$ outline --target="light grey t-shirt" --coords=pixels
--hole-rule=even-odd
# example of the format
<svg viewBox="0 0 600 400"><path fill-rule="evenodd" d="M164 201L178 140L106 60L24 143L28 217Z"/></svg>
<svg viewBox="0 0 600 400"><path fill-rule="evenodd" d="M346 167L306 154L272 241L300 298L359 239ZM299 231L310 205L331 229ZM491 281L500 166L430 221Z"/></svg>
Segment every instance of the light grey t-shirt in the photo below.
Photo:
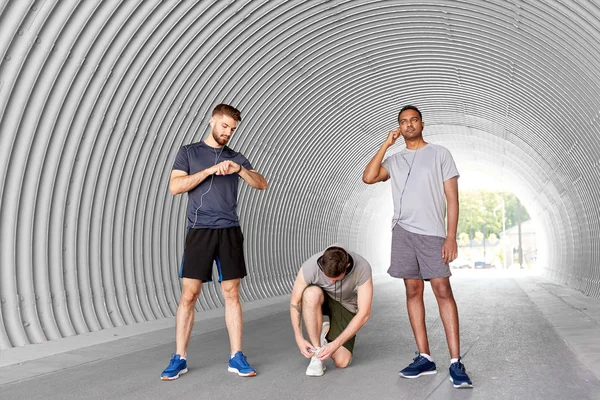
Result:
<svg viewBox="0 0 600 400"><path fill-rule="evenodd" d="M392 186L392 194L394 205L394 212L392 227L398 224L408 231L419 234L433 236L446 237L445 221L446 217L446 201L443 183L448 180L459 175L451 153L444 147L430 143L418 150L411 150L405 149L385 159L382 165L389 173Z"/></svg>
<svg viewBox="0 0 600 400"><path fill-rule="evenodd" d="M372 274L371 266L366 259L356 253L348 251L348 254L352 257L353 265L352 269L343 279L332 284L327 278L318 266L317 259L324 254L320 252L310 257L302 266L303 276L307 284L315 285L320 287L331 297L339 302L347 309L353 313L357 313L358 309L357 303L358 295L358 287L367 282Z"/></svg>

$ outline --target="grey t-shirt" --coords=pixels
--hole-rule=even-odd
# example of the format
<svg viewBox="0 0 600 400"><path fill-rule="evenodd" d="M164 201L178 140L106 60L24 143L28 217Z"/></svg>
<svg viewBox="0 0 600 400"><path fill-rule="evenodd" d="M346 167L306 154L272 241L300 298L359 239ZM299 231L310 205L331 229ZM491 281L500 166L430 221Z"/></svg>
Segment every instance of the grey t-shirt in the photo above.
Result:
<svg viewBox="0 0 600 400"><path fill-rule="evenodd" d="M398 224L408 231L419 234L446 238L445 220L446 216L446 202L443 183L448 180L459 175L451 153L444 147L430 143L418 150L411 150L405 149L385 159L382 165L389 173L392 186L392 194L394 205L394 212L392 227Z"/></svg>
<svg viewBox="0 0 600 400"><path fill-rule="evenodd" d="M371 266L366 259L356 253L348 251L348 254L352 257L353 265L352 269L343 279L332 284L327 278L318 266L317 259L324 254L320 252L310 257L302 266L303 276L307 284L315 285L320 287L331 297L339 302L347 309L353 313L357 313L358 309L357 303L358 295L358 287L368 281L372 274Z"/></svg>
<svg viewBox="0 0 600 400"><path fill-rule="evenodd" d="M188 192L187 223L187 228L210 228L214 229L236 227L240 226L237 211L237 201L239 176L235 174L221 176L217 175L210 176L193 189ZM234 151L226 146L221 149L213 148L202 141L180 147L174 162L173 170L181 170L191 175L225 160L233 161L249 170L253 169L251 163L240 153Z"/></svg>

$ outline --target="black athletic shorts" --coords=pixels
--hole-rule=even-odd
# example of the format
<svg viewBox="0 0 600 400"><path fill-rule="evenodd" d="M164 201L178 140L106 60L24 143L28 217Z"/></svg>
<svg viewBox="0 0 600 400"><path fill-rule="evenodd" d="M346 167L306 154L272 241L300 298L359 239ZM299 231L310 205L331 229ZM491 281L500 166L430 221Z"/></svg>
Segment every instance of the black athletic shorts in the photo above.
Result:
<svg viewBox="0 0 600 400"><path fill-rule="evenodd" d="M184 254L180 270L180 277L185 278L197 279L206 282L212 281L213 262L215 262L218 270L218 281L229 280L245 277L247 274L243 250L243 235L240 227L217 229L203 228L199 229L191 228L187 232Z"/></svg>

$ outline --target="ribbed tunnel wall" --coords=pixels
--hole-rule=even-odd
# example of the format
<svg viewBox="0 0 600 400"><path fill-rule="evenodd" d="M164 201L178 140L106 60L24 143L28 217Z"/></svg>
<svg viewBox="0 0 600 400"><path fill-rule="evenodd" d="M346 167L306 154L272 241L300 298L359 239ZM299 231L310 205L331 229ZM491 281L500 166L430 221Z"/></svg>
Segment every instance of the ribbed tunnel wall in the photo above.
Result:
<svg viewBox="0 0 600 400"><path fill-rule="evenodd" d="M206 132L210 109L221 101L240 107L244 120L230 145L245 154L271 183L267 192L254 191L242 184L239 210L245 234L249 277L242 283L245 302L287 293L302 259L335 240L364 253L381 272L389 256L390 186L365 186L360 179L363 168L394 125L398 109L407 102L419 105L425 114L427 140L449 147L459 163L486 164L500 175L515 178L523 189L523 201L545 231L543 262L546 275L594 297L600 297L600 137L600 8L592 1L479 0L371 1L194 1L190 0L0 1L0 349L173 316L180 293L177 271L183 245L186 197L168 193L168 177L178 146L200 140ZM222 304L218 288L207 284L197 309L216 308Z"/></svg>

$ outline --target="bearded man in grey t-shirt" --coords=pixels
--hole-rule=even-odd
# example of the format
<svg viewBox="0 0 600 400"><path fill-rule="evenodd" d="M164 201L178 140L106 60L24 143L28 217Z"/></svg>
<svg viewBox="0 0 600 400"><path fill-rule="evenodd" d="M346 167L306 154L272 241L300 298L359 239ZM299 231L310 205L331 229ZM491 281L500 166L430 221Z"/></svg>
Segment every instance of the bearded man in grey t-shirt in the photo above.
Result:
<svg viewBox="0 0 600 400"><path fill-rule="evenodd" d="M316 253L303 263L295 281L290 300L291 320L297 344L301 353L311 360L306 372L307 376L320 376L324 374L326 360L332 358L337 368L344 368L348 366L352 358L356 334L370 317L373 291L371 266L364 258L337 245L331 245L323 252ZM303 317L309 340L304 339L301 325ZM329 316L329 321L323 321L323 315Z"/></svg>
<svg viewBox="0 0 600 400"><path fill-rule="evenodd" d="M407 379L437 373L436 366L430 353L425 322L425 310L423 301L424 281L429 280L438 303L451 357L450 378L456 388L470 388L472 384L461 361L460 352L458 312L451 288L449 263L458 256L456 237L459 209L457 180L459 175L450 152L442 146L427 143L422 136L424 124L421 113L416 107L411 105L403 107L398 116L399 128L390 132L379 150L366 167L363 176L363 182L371 184L391 179L394 214L392 225L392 242L391 263L388 273L394 277L404 279L406 290L408 314L417 345L418 352L412 363L398 373ZM385 152L395 143L399 136L403 136L406 148L384 160ZM448 215L446 228L446 210Z"/></svg>

